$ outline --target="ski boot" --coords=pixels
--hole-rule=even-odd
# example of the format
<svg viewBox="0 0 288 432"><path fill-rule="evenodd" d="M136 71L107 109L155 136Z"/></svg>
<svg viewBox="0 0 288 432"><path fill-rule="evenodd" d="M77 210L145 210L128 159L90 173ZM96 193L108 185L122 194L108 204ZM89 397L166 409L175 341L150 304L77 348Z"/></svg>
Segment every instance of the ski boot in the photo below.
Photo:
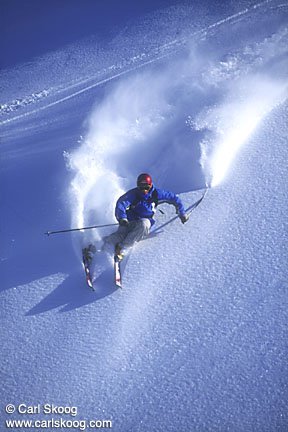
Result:
<svg viewBox="0 0 288 432"><path fill-rule="evenodd" d="M124 257L123 249L122 248L120 244L121 243L117 243L115 247L115 258L119 261L121 261Z"/></svg>
<svg viewBox="0 0 288 432"><path fill-rule="evenodd" d="M96 251L96 247L94 245L90 244L85 248L83 250L83 256L86 261L87 261L88 265L90 265L92 261L94 255Z"/></svg>

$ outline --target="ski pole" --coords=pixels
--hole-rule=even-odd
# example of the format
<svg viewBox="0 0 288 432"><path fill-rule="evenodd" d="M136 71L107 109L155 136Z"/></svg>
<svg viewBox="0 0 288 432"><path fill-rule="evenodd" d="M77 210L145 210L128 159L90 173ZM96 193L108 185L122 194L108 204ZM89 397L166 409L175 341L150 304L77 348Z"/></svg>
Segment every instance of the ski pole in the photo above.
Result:
<svg viewBox="0 0 288 432"><path fill-rule="evenodd" d="M55 231L48 231L44 233L49 236L52 234L63 233L77 231L87 230L91 229L102 228L111 226L115 226L119 224L117 223L111 223L113 224L96 225L87 227L77 228L68 229Z"/></svg>

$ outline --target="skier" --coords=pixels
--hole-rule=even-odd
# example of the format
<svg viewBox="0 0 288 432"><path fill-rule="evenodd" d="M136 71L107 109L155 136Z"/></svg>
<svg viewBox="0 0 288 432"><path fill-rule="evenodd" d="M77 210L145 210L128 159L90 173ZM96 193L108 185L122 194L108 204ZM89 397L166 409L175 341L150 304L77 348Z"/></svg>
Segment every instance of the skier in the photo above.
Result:
<svg viewBox="0 0 288 432"><path fill-rule="evenodd" d="M128 191L117 200L115 211L115 216L119 224L118 230L110 235L104 238L104 249L113 246L115 253L120 261L135 242L139 241L149 234L150 229L155 223L154 217L156 206L161 203L166 202L175 206L180 219L183 224L187 222L188 218L183 205L179 197L172 192L156 188L153 184L151 176L146 173L141 173L137 179L137 187Z"/></svg>

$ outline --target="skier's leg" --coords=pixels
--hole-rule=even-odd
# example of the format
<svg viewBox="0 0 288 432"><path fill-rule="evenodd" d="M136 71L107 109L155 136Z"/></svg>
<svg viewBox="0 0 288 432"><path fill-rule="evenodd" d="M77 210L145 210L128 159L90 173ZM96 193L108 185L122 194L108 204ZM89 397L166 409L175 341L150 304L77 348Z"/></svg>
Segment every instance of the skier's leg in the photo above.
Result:
<svg viewBox="0 0 288 432"><path fill-rule="evenodd" d="M123 240L119 242L122 248L128 250L135 242L139 241L149 234L150 226L151 228L151 223L149 219L145 218L139 220L130 222L127 228L128 228L128 232L124 239Z"/></svg>
<svg viewBox="0 0 288 432"><path fill-rule="evenodd" d="M128 227L124 226L119 226L117 231L103 238L103 244L102 249L105 250L110 251L110 250L114 252L115 246L117 243L121 243L125 238L127 235L128 231Z"/></svg>

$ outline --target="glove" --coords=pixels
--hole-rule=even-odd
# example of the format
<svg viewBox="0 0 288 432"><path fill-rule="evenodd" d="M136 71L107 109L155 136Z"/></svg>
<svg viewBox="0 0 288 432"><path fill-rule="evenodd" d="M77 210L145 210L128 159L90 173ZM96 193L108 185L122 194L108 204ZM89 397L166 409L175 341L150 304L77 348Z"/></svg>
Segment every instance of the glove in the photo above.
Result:
<svg viewBox="0 0 288 432"><path fill-rule="evenodd" d="M183 214L179 216L182 223L183 224L187 222L189 218L190 217L186 214Z"/></svg>
<svg viewBox="0 0 288 432"><path fill-rule="evenodd" d="M129 221L125 218L119 220L119 225L122 226L127 226L129 223Z"/></svg>

